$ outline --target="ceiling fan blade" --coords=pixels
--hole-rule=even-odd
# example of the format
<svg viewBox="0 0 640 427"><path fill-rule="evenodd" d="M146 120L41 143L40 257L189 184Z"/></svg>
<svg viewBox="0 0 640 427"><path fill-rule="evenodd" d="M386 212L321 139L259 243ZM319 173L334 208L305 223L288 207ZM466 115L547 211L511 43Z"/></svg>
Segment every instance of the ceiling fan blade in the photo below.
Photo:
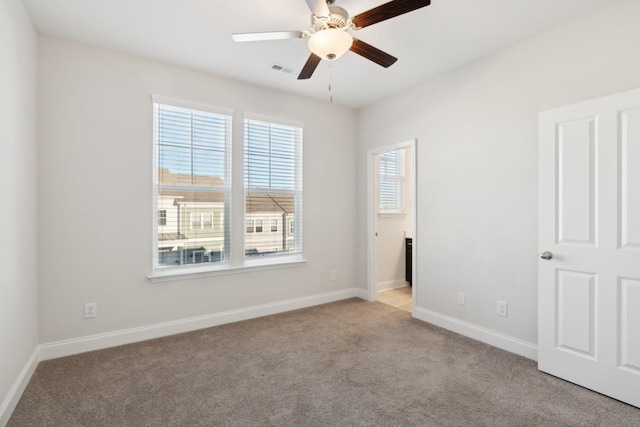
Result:
<svg viewBox="0 0 640 427"><path fill-rule="evenodd" d="M321 58L314 54L312 52L298 77L298 80L308 79L312 76L314 72L321 60Z"/></svg>
<svg viewBox="0 0 640 427"><path fill-rule="evenodd" d="M304 38L304 33L300 31L277 31L273 32L263 32L241 33L236 33L231 35L232 39L237 42L267 41L270 40L291 39L298 38Z"/></svg>
<svg viewBox="0 0 640 427"><path fill-rule="evenodd" d="M426 6L430 5L431 0L394 0L387 3L357 15L351 19L356 28L363 28L371 25L412 11Z"/></svg>
<svg viewBox="0 0 640 427"><path fill-rule="evenodd" d="M306 0L307 3L313 14L317 17L328 17L330 13L326 0Z"/></svg>
<svg viewBox="0 0 640 427"><path fill-rule="evenodd" d="M387 68L396 62L397 58L390 55L360 40L354 39L350 50L355 53L380 65Z"/></svg>

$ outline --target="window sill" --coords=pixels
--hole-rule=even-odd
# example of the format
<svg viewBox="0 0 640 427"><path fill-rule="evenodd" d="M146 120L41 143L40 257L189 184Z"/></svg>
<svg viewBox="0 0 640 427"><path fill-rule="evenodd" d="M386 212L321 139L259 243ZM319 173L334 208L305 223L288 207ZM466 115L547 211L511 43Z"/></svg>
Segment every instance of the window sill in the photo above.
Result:
<svg viewBox="0 0 640 427"><path fill-rule="evenodd" d="M387 218L394 217L403 217L407 215L407 212L404 210L400 210L396 211L386 211L378 212L378 216L381 217L389 217Z"/></svg>
<svg viewBox="0 0 640 427"><path fill-rule="evenodd" d="M153 283L174 281L191 279L214 276L245 273L256 271L297 267L305 264L307 262L300 256L289 256L276 259L245 260L244 266L232 266L229 262L223 263L213 266L199 266L174 268L158 269L146 277Z"/></svg>

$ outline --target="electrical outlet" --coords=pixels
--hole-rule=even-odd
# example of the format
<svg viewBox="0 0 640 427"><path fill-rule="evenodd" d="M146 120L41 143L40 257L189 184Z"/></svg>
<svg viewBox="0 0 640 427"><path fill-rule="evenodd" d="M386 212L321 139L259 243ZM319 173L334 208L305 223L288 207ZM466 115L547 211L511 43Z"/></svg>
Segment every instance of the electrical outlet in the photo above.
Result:
<svg viewBox="0 0 640 427"><path fill-rule="evenodd" d="M497 307L496 314L499 316L507 317L507 302L503 301L497 301Z"/></svg>
<svg viewBox="0 0 640 427"><path fill-rule="evenodd" d="M85 319L98 317L97 316L97 303L86 303L85 306L85 316L84 314Z"/></svg>
<svg viewBox="0 0 640 427"><path fill-rule="evenodd" d="M337 276L336 270L331 270L329 276L329 280L331 281L335 281Z"/></svg>
<svg viewBox="0 0 640 427"><path fill-rule="evenodd" d="M462 292L458 292L457 297L457 303L460 305L466 305L466 293Z"/></svg>

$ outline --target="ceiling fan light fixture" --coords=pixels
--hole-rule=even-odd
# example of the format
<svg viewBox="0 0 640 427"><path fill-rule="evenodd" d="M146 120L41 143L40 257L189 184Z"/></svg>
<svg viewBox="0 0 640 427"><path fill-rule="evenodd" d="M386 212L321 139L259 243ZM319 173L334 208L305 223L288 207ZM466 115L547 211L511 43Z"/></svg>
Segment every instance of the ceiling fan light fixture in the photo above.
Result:
<svg viewBox="0 0 640 427"><path fill-rule="evenodd" d="M350 49L353 43L353 37L347 32L341 29L329 28L317 32L312 35L308 42L308 47L314 54L323 59L332 61L339 58Z"/></svg>

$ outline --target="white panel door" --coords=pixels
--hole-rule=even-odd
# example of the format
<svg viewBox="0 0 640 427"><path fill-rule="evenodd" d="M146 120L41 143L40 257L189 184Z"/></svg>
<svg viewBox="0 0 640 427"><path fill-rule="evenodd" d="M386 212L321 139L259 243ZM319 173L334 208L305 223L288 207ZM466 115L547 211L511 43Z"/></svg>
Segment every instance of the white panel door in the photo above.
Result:
<svg viewBox="0 0 640 427"><path fill-rule="evenodd" d="M640 407L640 89L540 113L539 130L539 324L538 354L540 370L636 406Z"/></svg>

